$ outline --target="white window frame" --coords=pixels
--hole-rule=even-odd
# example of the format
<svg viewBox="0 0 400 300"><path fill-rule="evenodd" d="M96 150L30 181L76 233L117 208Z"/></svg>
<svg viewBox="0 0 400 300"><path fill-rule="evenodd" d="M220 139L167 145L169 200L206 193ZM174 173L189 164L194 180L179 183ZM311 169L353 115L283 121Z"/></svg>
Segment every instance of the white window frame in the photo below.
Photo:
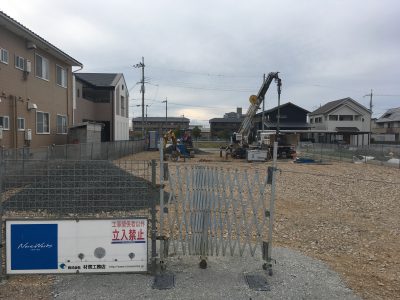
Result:
<svg viewBox="0 0 400 300"><path fill-rule="evenodd" d="M36 134L50 134L50 113L46 112L38 111L36 113ZM48 116L48 131L39 132L38 129L38 114L47 114ZM44 129L44 124L43 127Z"/></svg>
<svg viewBox="0 0 400 300"><path fill-rule="evenodd" d="M56 126L57 128L56 130L57 134L67 134L68 132L68 120L66 115L57 114ZM59 125L59 118L61 118L61 120L65 119L65 124L66 125L62 124L60 129Z"/></svg>
<svg viewBox="0 0 400 300"><path fill-rule="evenodd" d="M17 120L17 130L20 131L25 131L25 118L21 117L18 117ZM23 126L21 127L20 121L22 121Z"/></svg>
<svg viewBox="0 0 400 300"><path fill-rule="evenodd" d="M17 55L15 55L15 68L20 70L24 71L25 65L25 58L21 56ZM22 67L21 65L22 63Z"/></svg>
<svg viewBox="0 0 400 300"><path fill-rule="evenodd" d="M9 130L10 128L9 116L0 116L1 120L2 118L2 123L4 124L0 125L1 127L2 125L3 130ZM4 120L7 120L6 125L8 126L5 126L5 124Z"/></svg>
<svg viewBox="0 0 400 300"><path fill-rule="evenodd" d="M3 64L8 64L9 62L9 53L7 49L1 48L0 49L0 62L5 63Z"/></svg>
<svg viewBox="0 0 400 300"><path fill-rule="evenodd" d="M35 54L35 75L36 77L44 80L49 81L50 65L49 60L43 56L38 54ZM38 61L38 57L40 57L41 61L41 74L38 74L38 66L39 62Z"/></svg>
<svg viewBox="0 0 400 300"><path fill-rule="evenodd" d="M66 88L67 88L67 81L68 83L67 76L67 70L61 66L60 65L56 65L56 84L61 87ZM61 79L59 83L58 73L59 68L61 71Z"/></svg>

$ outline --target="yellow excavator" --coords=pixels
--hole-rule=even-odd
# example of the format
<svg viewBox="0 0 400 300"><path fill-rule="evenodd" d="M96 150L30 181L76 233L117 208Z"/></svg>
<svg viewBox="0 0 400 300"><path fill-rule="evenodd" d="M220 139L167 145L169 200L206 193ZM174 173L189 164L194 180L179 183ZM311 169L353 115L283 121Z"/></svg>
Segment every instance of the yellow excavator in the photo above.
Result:
<svg viewBox="0 0 400 300"><path fill-rule="evenodd" d="M177 139L174 132L171 130L169 130L163 137L164 141L163 146L164 160L167 160L169 155L169 160L170 159L172 161L177 161L179 157L179 152L177 148ZM169 140L172 142L172 150L170 154L168 155L166 152L167 152L167 144Z"/></svg>

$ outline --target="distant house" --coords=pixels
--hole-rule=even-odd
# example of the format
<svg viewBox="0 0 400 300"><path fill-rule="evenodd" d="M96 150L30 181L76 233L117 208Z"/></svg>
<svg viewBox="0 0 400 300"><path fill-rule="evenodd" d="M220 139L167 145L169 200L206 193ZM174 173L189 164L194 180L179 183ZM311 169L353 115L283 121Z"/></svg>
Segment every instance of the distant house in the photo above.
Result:
<svg viewBox="0 0 400 300"><path fill-rule="evenodd" d="M279 128L282 130L306 130L310 128L310 126L307 122L307 115L311 112L294 104L290 102L279 105L279 112L280 116L279 121ZM263 129L262 123L263 113L264 115L264 129L269 130L276 130L277 124L278 106L273 108L257 114L254 119L254 129L259 130Z"/></svg>
<svg viewBox="0 0 400 300"><path fill-rule="evenodd" d="M332 143L336 141L342 141L351 145L368 145L370 140L371 126L371 111L351 98L345 98L329 102L309 114L309 121L314 131L313 136L315 142L326 143Z"/></svg>
<svg viewBox="0 0 400 300"><path fill-rule="evenodd" d="M374 121L375 125L373 129L373 137L375 141L388 142L400 142L400 107L398 108L393 108L388 110L379 118Z"/></svg>
<svg viewBox="0 0 400 300"><path fill-rule="evenodd" d="M242 108L237 108L237 111L235 112L226 113L223 118L214 118L209 120L210 128L210 134L211 138L227 138L233 135L234 132L238 131L243 120L245 116L242 113Z"/></svg>
<svg viewBox="0 0 400 300"><path fill-rule="evenodd" d="M0 129L1 133L0 146L4 148L39 147L54 144L67 144L68 127L73 124L73 89L72 66L82 67L81 63L12 18L0 11Z"/></svg>
<svg viewBox="0 0 400 300"><path fill-rule="evenodd" d="M164 132L169 131L167 130L181 129L185 130L189 129L190 119L183 117L149 117L142 119L141 117L137 117L132 119L132 129L135 135L140 135L142 132L142 128L146 131L157 131L160 135Z"/></svg>
<svg viewBox="0 0 400 300"><path fill-rule="evenodd" d="M74 117L74 124L79 124L83 122L94 122L103 124L101 135L101 141L104 142L112 141L129 140L129 102L128 104L129 95L123 74L119 73L75 73Z"/></svg>

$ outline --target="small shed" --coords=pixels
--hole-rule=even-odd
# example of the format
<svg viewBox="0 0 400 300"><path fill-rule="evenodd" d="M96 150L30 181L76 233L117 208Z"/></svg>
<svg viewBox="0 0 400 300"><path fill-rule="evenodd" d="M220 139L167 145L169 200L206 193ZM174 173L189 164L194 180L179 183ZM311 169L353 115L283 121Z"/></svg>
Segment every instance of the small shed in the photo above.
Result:
<svg viewBox="0 0 400 300"><path fill-rule="evenodd" d="M82 122L84 123L77 124L69 128L68 139L69 143L75 144L84 143L100 143L101 141L101 135L102 127L105 126L101 123L89 122Z"/></svg>

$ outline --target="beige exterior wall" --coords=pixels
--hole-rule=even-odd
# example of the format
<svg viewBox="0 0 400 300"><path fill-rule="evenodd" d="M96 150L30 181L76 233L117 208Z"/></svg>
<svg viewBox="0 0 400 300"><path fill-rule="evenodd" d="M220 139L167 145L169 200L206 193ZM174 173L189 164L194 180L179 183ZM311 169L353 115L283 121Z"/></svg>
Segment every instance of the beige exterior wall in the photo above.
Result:
<svg viewBox="0 0 400 300"><path fill-rule="evenodd" d="M129 96L124 78L122 76L116 85L115 89L109 89L110 99L110 103L97 103L83 98L83 86L79 79L75 80L75 98L74 123L78 124L86 120L91 120L100 122L105 121L110 122L110 141L129 140L129 107L128 100Z"/></svg>
<svg viewBox="0 0 400 300"><path fill-rule="evenodd" d="M52 144L63 144L67 142L67 134L57 134L57 129L56 125L57 115L67 116L68 126L72 125L72 74L71 66L52 56L42 49L27 49L26 44L26 40L10 32L3 27L0 27L0 48L7 49L9 58L8 64L0 63L0 95L1 99L0 108L0 116L9 116L10 130L3 130L3 137L0 141L0 145L5 148L13 148L27 146L35 148ZM49 80L44 80L35 76L35 55L36 53L49 60ZM49 113L50 121L50 133L44 134L38 134L36 126L36 111ZM56 64L67 70L67 89L56 84L56 80ZM25 119L25 129L32 129L32 140L28 143L24 138L25 131L16 131L16 119L19 117ZM15 67L15 54L31 62L31 71L29 74ZM28 101L37 105L37 109L27 110Z"/></svg>

